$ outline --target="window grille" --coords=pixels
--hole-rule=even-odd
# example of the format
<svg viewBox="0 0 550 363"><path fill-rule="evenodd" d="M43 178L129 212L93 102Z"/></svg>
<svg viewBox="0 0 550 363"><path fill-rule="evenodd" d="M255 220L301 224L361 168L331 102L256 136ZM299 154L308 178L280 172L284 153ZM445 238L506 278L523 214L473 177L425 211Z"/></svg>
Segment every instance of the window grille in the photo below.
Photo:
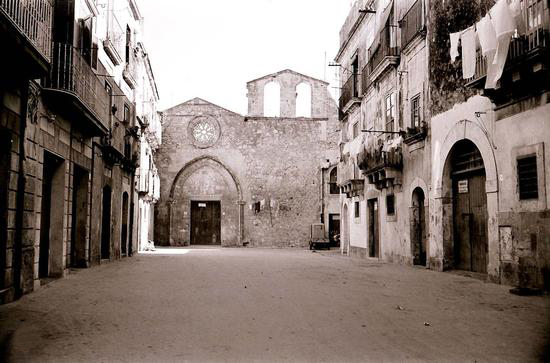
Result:
<svg viewBox="0 0 550 363"><path fill-rule="evenodd" d="M537 160L536 156L530 156L517 159L517 171L518 175L519 195L520 200L534 199L538 199L538 183L537 164Z"/></svg>

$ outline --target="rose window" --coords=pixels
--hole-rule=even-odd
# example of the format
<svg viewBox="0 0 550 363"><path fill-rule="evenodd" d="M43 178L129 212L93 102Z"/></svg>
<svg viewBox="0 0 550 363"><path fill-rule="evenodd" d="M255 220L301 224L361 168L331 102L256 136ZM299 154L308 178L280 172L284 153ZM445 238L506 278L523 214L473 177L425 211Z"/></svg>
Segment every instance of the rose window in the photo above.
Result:
<svg viewBox="0 0 550 363"><path fill-rule="evenodd" d="M216 133L216 130L214 126L207 122L201 122L194 127L193 132L193 137L200 143L201 143L205 144L213 141L215 137Z"/></svg>

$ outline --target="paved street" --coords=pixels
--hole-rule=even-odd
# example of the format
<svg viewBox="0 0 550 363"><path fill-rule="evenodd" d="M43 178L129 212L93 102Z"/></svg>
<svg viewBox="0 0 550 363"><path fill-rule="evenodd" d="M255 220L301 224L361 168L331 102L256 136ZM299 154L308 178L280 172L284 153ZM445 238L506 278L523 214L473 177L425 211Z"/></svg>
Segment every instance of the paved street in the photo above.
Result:
<svg viewBox="0 0 550 363"><path fill-rule="evenodd" d="M197 362L291 361L330 362L377 361L525 362L543 360L545 343L549 337L550 300L546 297L520 297L507 293L510 288L452 274L342 257L334 252L311 252L306 250L238 249L196 249L161 250L153 255L143 255L88 270L79 270L11 304L0 306L0 331L5 360L19 362L72 362L91 361L142 362L184 361Z"/></svg>

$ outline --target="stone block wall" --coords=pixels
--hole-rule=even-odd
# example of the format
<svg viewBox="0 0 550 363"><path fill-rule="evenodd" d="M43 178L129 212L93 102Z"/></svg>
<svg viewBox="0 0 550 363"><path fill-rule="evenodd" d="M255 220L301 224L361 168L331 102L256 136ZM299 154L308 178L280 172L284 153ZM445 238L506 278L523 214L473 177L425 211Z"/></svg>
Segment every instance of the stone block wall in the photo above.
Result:
<svg viewBox="0 0 550 363"><path fill-rule="evenodd" d="M187 245L190 238L190 200L222 200L222 245L287 246L304 246L309 242L310 224L319 222L321 217L321 163L326 161L329 148L336 148L336 133L327 133L337 128L337 110L325 87L322 97L313 98L312 107L315 111L312 118L291 118L245 117L200 99L194 99L163 112L163 142L155 156L161 182L161 198L155 209L155 244L160 245ZM195 127L203 123L211 125L215 140L206 144L198 143L193 136ZM289 78L296 77L295 72L289 72Z"/></svg>

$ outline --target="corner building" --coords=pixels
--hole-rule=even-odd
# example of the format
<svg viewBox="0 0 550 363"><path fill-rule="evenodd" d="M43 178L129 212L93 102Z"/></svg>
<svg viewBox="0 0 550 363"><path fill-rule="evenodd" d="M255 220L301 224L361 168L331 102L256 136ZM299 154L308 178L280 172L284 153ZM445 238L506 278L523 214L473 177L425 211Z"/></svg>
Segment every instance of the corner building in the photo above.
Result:
<svg viewBox="0 0 550 363"><path fill-rule="evenodd" d="M155 156L161 183L161 195L155 209L155 244L175 246L200 245L242 246L306 246L309 240L310 225L321 220L322 207L321 194L323 185L321 165L335 163L337 134L337 108L327 89L328 83L289 70L285 70L248 82L249 116L243 116L198 98L193 99L163 112L163 142Z"/></svg>

